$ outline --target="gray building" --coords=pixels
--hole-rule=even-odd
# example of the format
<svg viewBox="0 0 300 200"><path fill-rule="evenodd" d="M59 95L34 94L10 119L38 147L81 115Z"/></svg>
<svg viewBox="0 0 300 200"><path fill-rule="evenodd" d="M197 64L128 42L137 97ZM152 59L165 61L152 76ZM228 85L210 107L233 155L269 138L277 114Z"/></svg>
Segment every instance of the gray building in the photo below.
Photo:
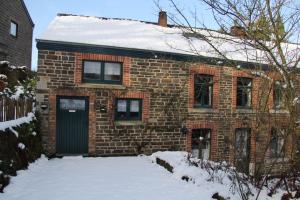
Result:
<svg viewBox="0 0 300 200"><path fill-rule="evenodd" d="M20 66L24 66L31 67L32 43L32 39L34 24L24 3L23 0L0 0L0 60L5 60L9 61L13 65Z"/></svg>

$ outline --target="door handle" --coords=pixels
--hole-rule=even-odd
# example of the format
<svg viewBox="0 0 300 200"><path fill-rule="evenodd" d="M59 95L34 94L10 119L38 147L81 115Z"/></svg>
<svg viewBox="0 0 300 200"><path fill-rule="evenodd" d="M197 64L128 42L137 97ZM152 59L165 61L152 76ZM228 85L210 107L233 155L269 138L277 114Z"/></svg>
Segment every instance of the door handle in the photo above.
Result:
<svg viewBox="0 0 300 200"><path fill-rule="evenodd" d="M69 112L73 113L77 111L75 110L69 110Z"/></svg>

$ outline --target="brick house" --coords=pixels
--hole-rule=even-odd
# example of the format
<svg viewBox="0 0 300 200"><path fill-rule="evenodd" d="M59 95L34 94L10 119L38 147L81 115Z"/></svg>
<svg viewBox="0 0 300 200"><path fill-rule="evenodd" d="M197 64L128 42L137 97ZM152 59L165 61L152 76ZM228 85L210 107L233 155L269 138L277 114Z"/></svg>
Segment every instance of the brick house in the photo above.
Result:
<svg viewBox="0 0 300 200"><path fill-rule="evenodd" d="M23 0L1 0L0 13L0 60L5 60L9 61L13 65L32 67L31 66L32 39L34 24L27 9Z"/></svg>
<svg viewBox="0 0 300 200"><path fill-rule="evenodd" d="M143 22L133 20L100 18L59 14L37 41L38 55L38 85L37 98L42 116L42 126L43 143L48 154L66 155L71 154L79 154L103 156L147 154L162 150L183 150L205 159L230 161L245 171L253 171L262 149L256 145L266 136L257 137L254 131L255 127L254 121L260 88L260 78L251 73L255 68L255 64L244 60L238 61L238 68L229 67L222 63L220 59L193 54L183 49L187 46L187 42L175 27L167 25L166 14L161 11L158 23ZM289 114L283 111L278 114L275 110L276 120L268 128L271 135L273 125L284 124ZM269 100L270 109L281 102L273 90ZM277 153L280 141L275 137L274 146L268 150L270 155ZM237 146L238 151L234 150L233 144Z"/></svg>

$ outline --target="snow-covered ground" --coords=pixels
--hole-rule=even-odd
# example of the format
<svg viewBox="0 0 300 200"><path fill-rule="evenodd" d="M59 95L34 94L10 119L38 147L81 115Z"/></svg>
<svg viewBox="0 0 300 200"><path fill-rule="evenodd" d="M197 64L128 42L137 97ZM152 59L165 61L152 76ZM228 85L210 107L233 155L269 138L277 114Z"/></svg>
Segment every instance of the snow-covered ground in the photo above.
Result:
<svg viewBox="0 0 300 200"><path fill-rule="evenodd" d="M185 152L160 152L149 156L125 157L92 158L72 157L66 157L62 159L55 159L49 160L42 158L30 165L29 169L24 171L19 171L17 177L13 177L9 186L5 188L4 194L0 194L0 199L13 200L100 200L188 200L211 199L212 194L217 192L227 198L233 199L240 199L239 195L230 193L230 185L225 179L223 184L211 182L207 181L207 174L204 170L191 166L187 166L182 160L186 154ZM154 162L157 157L162 158L174 166L173 174L168 171ZM194 180L189 182L181 180L182 175L188 176ZM264 190L261 199L280 199L279 196L271 198L267 197Z"/></svg>
<svg viewBox="0 0 300 200"><path fill-rule="evenodd" d="M161 167L152 163L148 157L120 157L98 158L87 158L73 157L48 160L44 158L31 165L28 170L18 172L18 176L13 178L10 185L5 189L3 194L0 194L0 199L7 200L100 200L173 200L200 200L201 194L198 187L173 178L171 174Z"/></svg>

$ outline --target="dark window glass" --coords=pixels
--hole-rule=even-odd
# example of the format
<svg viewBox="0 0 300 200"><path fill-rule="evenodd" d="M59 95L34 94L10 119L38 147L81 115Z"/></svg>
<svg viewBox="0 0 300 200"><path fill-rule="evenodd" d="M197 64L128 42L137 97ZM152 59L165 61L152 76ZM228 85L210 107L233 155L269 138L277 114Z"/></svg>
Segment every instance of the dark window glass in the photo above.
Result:
<svg viewBox="0 0 300 200"><path fill-rule="evenodd" d="M192 153L194 157L207 160L210 158L210 149L211 133L211 129L193 129L192 132Z"/></svg>
<svg viewBox="0 0 300 200"><path fill-rule="evenodd" d="M280 84L281 83L277 83L274 85L273 96L274 107L275 109L279 109L283 107L284 107L283 97L282 88Z"/></svg>
<svg viewBox="0 0 300 200"><path fill-rule="evenodd" d="M104 78L105 80L114 81L120 81L121 79L121 64L119 63L105 63Z"/></svg>
<svg viewBox="0 0 300 200"><path fill-rule="evenodd" d="M121 84L122 82L122 64L120 63L107 62L91 61L84 61L83 64L83 82L92 83L100 83L117 84Z"/></svg>
<svg viewBox="0 0 300 200"><path fill-rule="evenodd" d="M99 62L88 61L84 61L84 79L87 80L100 80L101 76L101 63Z"/></svg>
<svg viewBox="0 0 300 200"><path fill-rule="evenodd" d="M18 24L15 22L11 21L10 28L10 34L15 37L17 37L18 29Z"/></svg>
<svg viewBox="0 0 300 200"><path fill-rule="evenodd" d="M283 150L282 150L284 142L283 135L283 130L274 129L274 127L271 132L270 145L270 151L271 157L281 157L283 154Z"/></svg>
<svg viewBox="0 0 300 200"><path fill-rule="evenodd" d="M235 130L235 140L234 145L235 161L235 165L238 171L248 174L249 172L250 152L250 141L251 129L247 128L239 128Z"/></svg>
<svg viewBox="0 0 300 200"><path fill-rule="evenodd" d="M213 80L213 76L208 75L196 74L194 77L194 106L197 107L211 107L212 105Z"/></svg>
<svg viewBox="0 0 300 200"><path fill-rule="evenodd" d="M252 107L251 106L252 96L252 79L248 78L243 78L239 77L238 79L237 77L237 107L248 108Z"/></svg>
<svg viewBox="0 0 300 200"><path fill-rule="evenodd" d="M116 102L116 120L140 120L142 116L142 112L141 110L142 104L142 100L140 99L117 99Z"/></svg>
<svg viewBox="0 0 300 200"><path fill-rule="evenodd" d="M60 109L63 110L85 110L85 100L71 99L60 99Z"/></svg>
<svg viewBox="0 0 300 200"><path fill-rule="evenodd" d="M235 143L236 157L241 159L243 158L247 158L249 155L249 146L250 132L251 130L247 128L238 128L240 129L236 129L235 139Z"/></svg>

